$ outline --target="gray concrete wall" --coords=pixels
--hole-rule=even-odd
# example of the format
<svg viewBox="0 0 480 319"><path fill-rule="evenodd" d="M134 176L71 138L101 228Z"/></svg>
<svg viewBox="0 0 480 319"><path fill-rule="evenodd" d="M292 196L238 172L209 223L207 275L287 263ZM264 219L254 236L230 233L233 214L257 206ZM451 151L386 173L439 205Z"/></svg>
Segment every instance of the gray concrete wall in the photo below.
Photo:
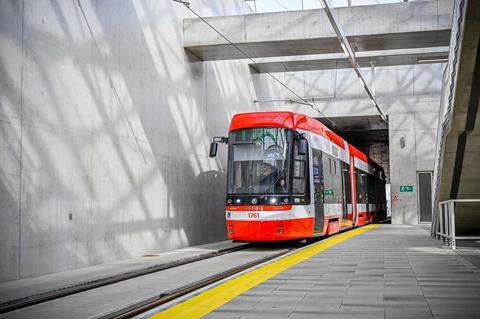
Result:
<svg viewBox="0 0 480 319"><path fill-rule="evenodd" d="M392 202L392 222L396 224L418 224L418 219L417 198L418 200L417 171L434 171L434 156L443 72L445 67L444 63L423 65L379 67L375 70L375 82L376 92L379 103L389 116L389 154L384 156L390 162L390 167L386 169L391 186L392 197L396 193L399 199ZM302 97L319 97L315 104L328 116L376 115L376 111L369 100L365 98L365 92L352 70L313 71L290 73L276 73L278 77L290 86ZM262 103L260 109L291 109L314 116L320 116L308 106L296 104ZM292 94L279 86L274 87L274 97L294 98ZM258 99L268 99L270 93L265 94L262 86L264 81L256 85ZM400 185L414 185L414 193L400 193ZM371 69L361 69L369 84L371 80ZM400 142L401 138L405 141L404 146ZM255 81L256 77L261 75L253 75Z"/></svg>
<svg viewBox="0 0 480 319"><path fill-rule="evenodd" d="M233 112L255 98L247 64L235 61L216 64L197 62L183 50L182 18L193 17L183 6L172 1L97 1L81 0L90 30L76 1L0 0L0 281L28 277L224 239L224 159L210 159L206 156L212 134L224 134ZM224 1L192 1L192 7L204 15L216 15L246 13L248 9L242 0Z"/></svg>
<svg viewBox="0 0 480 319"><path fill-rule="evenodd" d="M305 106L276 103L253 104L253 100L292 97L266 74L251 75L246 61L199 62L183 50L182 19L192 16L184 7L171 1L97 1L81 0L88 26L76 1L0 1L0 257L0 281L28 277L224 239L224 202L226 149L221 147L219 157L210 160L207 156L209 143L213 135L225 135L232 115L239 112L259 110L294 110L316 116L320 116ZM404 183L415 182L415 172L420 169L433 169L433 154L427 150L435 136L443 65L378 68L376 84L380 103L390 115L390 154L392 190ZM350 69L277 75L301 96L325 97L316 103L329 116L376 114ZM248 9L242 0L216 1L192 1L192 6L204 16L243 13ZM394 223L416 223L416 200L411 197L393 203ZM398 138L406 136L406 148L400 148ZM370 70L364 70L368 79Z"/></svg>

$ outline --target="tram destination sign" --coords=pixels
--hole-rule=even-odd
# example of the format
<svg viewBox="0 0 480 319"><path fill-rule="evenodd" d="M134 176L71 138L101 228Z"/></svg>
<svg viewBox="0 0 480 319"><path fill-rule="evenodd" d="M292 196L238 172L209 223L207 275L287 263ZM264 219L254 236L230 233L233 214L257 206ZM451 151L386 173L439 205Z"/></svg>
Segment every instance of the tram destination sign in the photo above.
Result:
<svg viewBox="0 0 480 319"><path fill-rule="evenodd" d="M401 185L400 188L400 192L413 192L413 185Z"/></svg>

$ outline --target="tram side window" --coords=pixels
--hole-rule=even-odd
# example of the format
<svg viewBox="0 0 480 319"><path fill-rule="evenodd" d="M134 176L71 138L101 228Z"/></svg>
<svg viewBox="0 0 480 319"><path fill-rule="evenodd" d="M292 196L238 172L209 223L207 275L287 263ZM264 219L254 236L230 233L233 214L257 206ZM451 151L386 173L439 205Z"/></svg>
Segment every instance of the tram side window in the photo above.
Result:
<svg viewBox="0 0 480 319"><path fill-rule="evenodd" d="M334 172L333 185L334 197L335 203L342 204L344 200L343 197L343 186L342 182L341 169L340 170L341 163L339 159L337 158L332 158L332 160L334 164Z"/></svg>
<svg viewBox="0 0 480 319"><path fill-rule="evenodd" d="M367 178L368 174L362 170L356 169L357 183L357 203L367 203L367 191L368 183Z"/></svg>
<svg viewBox="0 0 480 319"><path fill-rule="evenodd" d="M322 161L324 170L323 172L324 190L324 203L341 203L343 194L342 183L342 178L340 172L340 161L337 159L329 155L324 153L322 157Z"/></svg>
<svg viewBox="0 0 480 319"><path fill-rule="evenodd" d="M368 202L370 203L374 203L376 202L375 189L375 177L372 175L368 175Z"/></svg>
<svg viewBox="0 0 480 319"><path fill-rule="evenodd" d="M323 180L322 163L321 164L322 158L322 153L320 150L312 149L312 153L313 165L312 164L313 170L313 183L316 184L323 184Z"/></svg>
<svg viewBox="0 0 480 319"><path fill-rule="evenodd" d="M298 141L296 141L294 145L294 150L293 173L293 194L305 194L307 170L306 169L307 165L306 164L307 155L298 155Z"/></svg>
<svg viewBox="0 0 480 319"><path fill-rule="evenodd" d="M382 180L381 185L379 197L380 197L382 205L384 206L384 209L386 209L386 181Z"/></svg>
<svg viewBox="0 0 480 319"><path fill-rule="evenodd" d="M342 171L344 180L345 190L345 197L346 203L350 204L352 203L351 198L351 187L350 176L349 165L346 163L342 162Z"/></svg>
<svg viewBox="0 0 480 319"><path fill-rule="evenodd" d="M382 210L384 209L383 205L385 204L386 197L385 199L385 183L381 178L377 176L376 179L376 194L377 204L381 205L380 206L380 210Z"/></svg>

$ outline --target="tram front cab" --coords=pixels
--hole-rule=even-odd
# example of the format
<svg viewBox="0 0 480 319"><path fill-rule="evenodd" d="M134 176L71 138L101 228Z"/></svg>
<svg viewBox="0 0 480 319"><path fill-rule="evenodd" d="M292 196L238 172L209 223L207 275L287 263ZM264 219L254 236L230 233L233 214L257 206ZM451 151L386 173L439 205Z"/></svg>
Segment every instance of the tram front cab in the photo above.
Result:
<svg viewBox="0 0 480 319"><path fill-rule="evenodd" d="M226 223L228 236L233 240L244 241L262 241L285 240L309 237L313 236L314 216L310 208L309 187L308 144L303 135L293 130L279 127L255 127L251 128L243 128L231 131L228 140L229 147L227 185L226 210Z"/></svg>

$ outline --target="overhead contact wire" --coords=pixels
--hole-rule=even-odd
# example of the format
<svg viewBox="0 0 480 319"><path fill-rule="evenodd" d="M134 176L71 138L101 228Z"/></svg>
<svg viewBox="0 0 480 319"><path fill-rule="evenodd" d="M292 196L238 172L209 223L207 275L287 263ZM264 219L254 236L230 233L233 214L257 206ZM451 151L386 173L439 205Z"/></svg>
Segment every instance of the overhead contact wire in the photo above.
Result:
<svg viewBox="0 0 480 319"><path fill-rule="evenodd" d="M190 7L190 3L186 1L178 0L172 0L172 1L183 4L185 7L201 20L213 30L229 44L232 46L244 56L248 59L256 66L259 64L248 54L244 50L234 43L224 35L194 10ZM335 127L337 127L336 123L319 110L317 106L314 104L309 103L307 99L301 97L284 83L276 77L270 72L266 72L269 76L290 92L299 99L303 103L299 103L310 106L313 110L317 112L329 121Z"/></svg>

